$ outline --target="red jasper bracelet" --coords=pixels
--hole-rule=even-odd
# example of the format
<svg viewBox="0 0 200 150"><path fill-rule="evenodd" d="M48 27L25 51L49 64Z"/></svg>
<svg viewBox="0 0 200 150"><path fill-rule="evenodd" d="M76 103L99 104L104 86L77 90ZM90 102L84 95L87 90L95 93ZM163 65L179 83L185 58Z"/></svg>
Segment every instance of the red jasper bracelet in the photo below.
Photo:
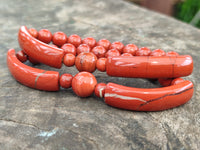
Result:
<svg viewBox="0 0 200 150"><path fill-rule="evenodd" d="M193 67L193 62L191 57L187 55L181 56L174 52L168 52L167 54L161 50L156 50L152 52L147 48L138 49L134 44L129 44L125 46L120 42L115 42L111 44L108 40L103 39L96 43L96 40L92 38L87 38L83 40L77 35L72 35L68 37L62 32L57 32L53 35L47 30L42 30L38 32L34 29L28 29L24 26L20 28L18 40L23 51L19 51L16 55L14 49L9 50L7 57L8 67L11 73L17 81L29 87L41 90L51 91L55 91L59 90L59 85L64 88L69 88L72 86L73 91L80 97L89 97L94 91L96 96L100 97L104 97L106 104L119 108L140 111L157 111L172 108L183 104L190 100L193 94L193 83L190 81L185 81L181 78L171 79L159 79L160 84L167 87L148 89L133 88L111 83L101 83L97 84L96 78L89 72L93 72L96 68L101 71L107 71L107 74L113 76L132 77L155 78L172 78L184 76L191 74ZM60 76L58 72L54 71L47 71L30 67L22 63L27 60L26 53L30 62L35 63L40 62L60 69L62 62L67 66L73 66L75 63L77 70L82 71L73 77L71 74L64 74ZM44 44L52 41L55 45ZM141 57L133 57L133 55L139 56ZM57 48L57 46L61 47L62 49Z"/></svg>

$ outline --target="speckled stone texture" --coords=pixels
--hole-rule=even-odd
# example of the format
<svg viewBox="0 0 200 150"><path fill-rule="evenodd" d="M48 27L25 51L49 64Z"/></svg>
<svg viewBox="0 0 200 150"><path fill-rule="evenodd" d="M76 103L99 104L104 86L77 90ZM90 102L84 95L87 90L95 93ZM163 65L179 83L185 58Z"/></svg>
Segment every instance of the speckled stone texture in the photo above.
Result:
<svg viewBox="0 0 200 150"><path fill-rule="evenodd" d="M200 146L200 77L200 49L200 30L165 16L143 9L124 1L108 0L110 1L89 0L85 1L77 0L50 0L46 1L30 0L26 1L22 0L0 0L0 50L1 48L0 58L0 149L17 150L25 149L54 150L113 150L150 149L154 150L161 149L165 150L170 149L180 149L197 150ZM25 25L30 28L33 27L38 30L46 28L53 32L62 31L69 35L74 33L79 35L83 38L91 36L97 39L106 38L112 42L116 41L120 41L125 44L130 43L134 43L140 47L146 46L152 49L162 48L166 51L174 50L181 54L191 54L194 60L194 70L193 74L185 78L194 82L195 90L193 98L186 104L180 107L160 112L136 112L117 109L106 105L103 100L94 96L87 98L80 98L74 94L71 89L63 89L58 92L48 92L35 90L24 86L17 82L10 74L7 68L6 61L7 49L12 48L20 50L17 39L17 32L21 25ZM124 85L143 88L148 88L159 87L158 82L153 82L143 79L133 79L109 77L104 73L96 71L94 74L97 78L98 82L112 82ZM61 74L66 72L75 75L77 72L75 67L71 68L63 66L59 71ZM38 68L53 70L58 70L44 65L37 65Z"/></svg>

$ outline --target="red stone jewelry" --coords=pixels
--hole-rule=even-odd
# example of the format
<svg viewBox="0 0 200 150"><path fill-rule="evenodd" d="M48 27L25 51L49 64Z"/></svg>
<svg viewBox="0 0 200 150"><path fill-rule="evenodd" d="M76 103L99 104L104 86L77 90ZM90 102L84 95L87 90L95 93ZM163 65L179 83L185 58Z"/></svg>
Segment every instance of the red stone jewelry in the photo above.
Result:
<svg viewBox="0 0 200 150"><path fill-rule="evenodd" d="M38 32L34 29L28 29L24 26L21 26L19 33L19 42L23 51L19 51L16 55L14 49L10 49L8 52L7 57L8 68L15 79L21 83L29 87L41 90L52 91L58 91L60 86L63 88L69 88L72 86L73 91L80 97L88 97L94 92L97 97L104 97L106 104L119 108L140 111L159 111L175 107L183 104L190 100L193 94L193 84L191 81L180 79L179 77L188 75L192 73L193 65L192 57L186 55L179 56L176 52L169 52L166 54L161 50L155 50L152 52L147 48L139 48L133 44L129 44L125 46L120 42L115 42L111 44L108 40L103 39L96 43L96 40L92 38L88 38L84 39L84 44L89 44L89 52L80 47L81 43L79 35L68 36L72 38L66 40L71 44L64 44L67 36L60 31L53 35L46 30L42 32ZM106 71L108 75L114 76L131 77L154 78L161 78L159 80L160 84L167 87L148 89L144 89L128 87L112 83L101 83L97 84L97 80L90 72L94 72L96 68L100 71ZM66 66L72 66L75 64L76 68L80 71L77 75L73 76L69 74L64 74L59 77L59 72L53 71L47 71L31 67L23 64L27 59L27 54L29 60L46 64L53 67L60 68L63 62ZM44 43L36 39L38 37L47 43L49 43L49 37L53 38L54 36L53 42L56 46L52 46ZM78 47L79 47L80 54L76 55ZM165 78L176 78L177 79L162 79ZM138 57L133 57L133 55L140 56ZM60 46L62 49L55 47ZM116 56L116 52L120 56ZM109 50L113 48L115 50ZM106 59L106 54L108 55Z"/></svg>

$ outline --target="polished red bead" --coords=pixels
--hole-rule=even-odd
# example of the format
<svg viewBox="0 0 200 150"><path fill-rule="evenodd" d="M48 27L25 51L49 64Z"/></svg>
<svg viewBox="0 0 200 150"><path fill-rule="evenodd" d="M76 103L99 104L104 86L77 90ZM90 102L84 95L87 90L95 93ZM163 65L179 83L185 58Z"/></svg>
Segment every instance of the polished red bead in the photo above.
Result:
<svg viewBox="0 0 200 150"><path fill-rule="evenodd" d="M164 87L172 85L171 84L173 79L169 78L170 79L161 78L159 79L158 80L160 84L160 85L164 86Z"/></svg>
<svg viewBox="0 0 200 150"><path fill-rule="evenodd" d="M107 58L99 58L96 63L96 67L99 71L104 72L106 71L106 64Z"/></svg>
<svg viewBox="0 0 200 150"><path fill-rule="evenodd" d="M109 40L105 39L102 39L97 42L97 46L102 46L107 50L108 50L111 44Z"/></svg>
<svg viewBox="0 0 200 150"><path fill-rule="evenodd" d="M86 44L90 46L91 49L96 46L96 40L95 39L91 37L88 37L82 40L82 44Z"/></svg>
<svg viewBox="0 0 200 150"><path fill-rule="evenodd" d="M58 46L53 44L50 44L50 46L57 48L58 48Z"/></svg>
<svg viewBox="0 0 200 150"><path fill-rule="evenodd" d="M34 65L40 64L38 61L28 56L28 58L29 62L30 62Z"/></svg>
<svg viewBox="0 0 200 150"><path fill-rule="evenodd" d="M124 46L124 44L118 41L117 42L113 42L110 46L109 49L116 49L121 53L122 53Z"/></svg>
<svg viewBox="0 0 200 150"><path fill-rule="evenodd" d="M70 53L76 56L76 47L73 45L69 43L65 44L60 48L64 50L64 54L66 54Z"/></svg>
<svg viewBox="0 0 200 150"><path fill-rule="evenodd" d="M134 56L136 52L137 50L138 52L138 47L136 45L132 44L127 44L123 49L123 53L129 53L133 55Z"/></svg>
<svg viewBox="0 0 200 150"><path fill-rule="evenodd" d="M76 47L78 47L81 43L82 42L81 37L75 34L74 35L70 35L68 38L68 43L70 43L74 45Z"/></svg>
<svg viewBox="0 0 200 150"><path fill-rule="evenodd" d="M180 55L176 52L172 51L168 52L167 51L166 56L178 56Z"/></svg>
<svg viewBox="0 0 200 150"><path fill-rule="evenodd" d="M171 85L175 85L180 83L185 81L183 80L185 79L179 78L174 79L171 83Z"/></svg>
<svg viewBox="0 0 200 150"><path fill-rule="evenodd" d="M73 76L70 74L65 74L61 75L61 77L59 79L60 86L64 88L70 88L72 84L72 82Z"/></svg>
<svg viewBox="0 0 200 150"><path fill-rule="evenodd" d="M155 49L157 50L153 50L150 55L151 56L165 56L166 55L165 51L164 51L160 49Z"/></svg>
<svg viewBox="0 0 200 150"><path fill-rule="evenodd" d="M78 71L81 71L94 72L96 68L96 63L97 59L96 55L92 54L94 53L88 52L83 52L81 53L76 57L75 64Z"/></svg>
<svg viewBox="0 0 200 150"><path fill-rule="evenodd" d="M132 57L134 56L130 53L124 53L120 56L127 56Z"/></svg>
<svg viewBox="0 0 200 150"><path fill-rule="evenodd" d="M27 55L21 50L22 51L18 51L16 54L16 58L17 56L18 60L22 62L22 63L26 61L27 59Z"/></svg>
<svg viewBox="0 0 200 150"><path fill-rule="evenodd" d="M146 47L144 47L140 48L138 51L137 50L135 55L138 56L149 56L151 52L151 50L150 49Z"/></svg>
<svg viewBox="0 0 200 150"><path fill-rule="evenodd" d="M90 52L91 49L90 48L87 44L82 44L78 46L77 49L77 55L83 52Z"/></svg>
<svg viewBox="0 0 200 150"><path fill-rule="evenodd" d="M95 90L95 95L98 97L103 98L105 93L106 84L104 83L100 83L96 85Z"/></svg>
<svg viewBox="0 0 200 150"><path fill-rule="evenodd" d="M46 29L43 29L39 31L38 34L38 39L43 42L48 44L49 43L50 43L52 39L52 35L50 31Z"/></svg>
<svg viewBox="0 0 200 150"><path fill-rule="evenodd" d="M54 33L52 38L52 42L59 47L60 47L67 42L67 35L65 33L61 32L58 32Z"/></svg>
<svg viewBox="0 0 200 150"><path fill-rule="evenodd" d="M36 29L32 28L31 29L30 27L29 32L34 38L37 38L38 37L38 33Z"/></svg>
<svg viewBox="0 0 200 150"><path fill-rule="evenodd" d="M106 59L108 57L120 56L121 55L119 51L115 49L112 49L108 51L107 52L105 55Z"/></svg>
<svg viewBox="0 0 200 150"><path fill-rule="evenodd" d="M91 52L95 54L98 58L105 57L106 49L102 46L97 46L93 48Z"/></svg>
<svg viewBox="0 0 200 150"><path fill-rule="evenodd" d="M66 53L63 59L63 63L67 66L69 67L74 65L75 64L75 60L76 58L73 54L69 53L67 55Z"/></svg>
<svg viewBox="0 0 200 150"><path fill-rule="evenodd" d="M78 96L83 97L87 97L91 95L94 91L95 87L97 83L97 81L94 75L88 72L79 72L72 80L72 88L73 90Z"/></svg>

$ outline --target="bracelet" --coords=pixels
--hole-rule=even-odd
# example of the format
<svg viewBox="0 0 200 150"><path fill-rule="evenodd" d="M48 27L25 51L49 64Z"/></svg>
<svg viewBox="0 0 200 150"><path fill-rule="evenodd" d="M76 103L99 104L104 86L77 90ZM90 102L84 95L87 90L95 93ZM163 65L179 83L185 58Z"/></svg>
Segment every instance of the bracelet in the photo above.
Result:
<svg viewBox="0 0 200 150"><path fill-rule="evenodd" d="M88 97L94 92L97 97L104 97L105 103L111 106L129 110L144 111L158 111L176 107L185 103L191 99L193 94L193 82L181 78L171 79L159 79L160 84L167 87L149 89L145 89L128 87L112 83L104 84L106 83L98 83L95 77L89 72L93 72L96 68L101 71L105 71L106 69L108 75L117 76L125 76L119 71L114 70L122 70L127 72L124 74L131 74L134 72L134 77L160 78L159 74L155 74L146 70L154 68L153 72L157 72L165 68L166 78L171 78L183 76L190 74L192 72L193 64L192 58L189 56L179 56L176 52L171 52L166 56L158 57L160 56L146 56L146 54L139 50L135 50L134 53L138 53L140 57L133 57L131 53L126 53L126 51L132 51L125 46L121 47L121 51L117 50L119 54L125 51L121 56L112 56L117 53L116 49L107 51L110 47L112 48L115 44L108 44L107 49L105 44L106 51L100 54L98 50L103 48L96 48L94 42L86 46L93 46L92 52L84 52L80 47L80 40L74 42L69 36L68 40L77 50L73 53L64 53L64 50L58 48L54 45L45 44L44 42L48 43L52 40L57 46L63 47L64 40L56 40L55 35L49 39L44 37L42 42L36 39L36 37L41 40L41 35L33 29L29 30L24 26L20 28L18 40L23 51L19 51L16 55L14 49L10 49L7 54L7 61L9 70L15 79L21 83L29 87L41 90L50 91L59 91L59 85L64 88L69 88L72 86L73 91L80 97ZM59 77L59 72L42 70L28 66L22 63L28 59L34 63L40 62L57 68L61 67L63 61L66 66L71 66L75 64L77 68L80 72L73 77L71 74L64 74ZM130 66L130 64L136 64L132 71L130 67L126 68L122 68L125 67ZM79 49L80 51L77 57L74 55ZM180 73L183 68L187 73ZM168 73L169 69L173 70L172 73ZM156 67L155 67L157 63L161 64ZM106 58L103 57L108 53ZM85 39L85 43L89 42ZM102 40L104 44L106 40ZM44 60L40 60L43 56ZM143 70L143 75L140 74ZM168 65L163 62L166 61ZM89 41L93 41L90 38ZM72 59L71 56L75 56ZM140 73L135 72L136 70Z"/></svg>

